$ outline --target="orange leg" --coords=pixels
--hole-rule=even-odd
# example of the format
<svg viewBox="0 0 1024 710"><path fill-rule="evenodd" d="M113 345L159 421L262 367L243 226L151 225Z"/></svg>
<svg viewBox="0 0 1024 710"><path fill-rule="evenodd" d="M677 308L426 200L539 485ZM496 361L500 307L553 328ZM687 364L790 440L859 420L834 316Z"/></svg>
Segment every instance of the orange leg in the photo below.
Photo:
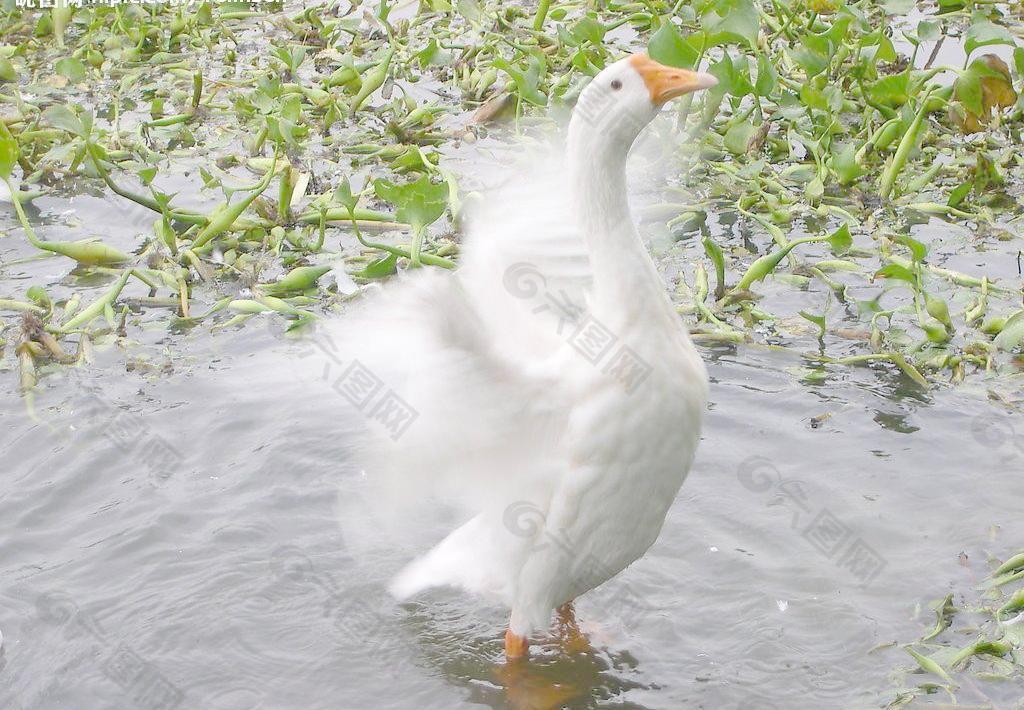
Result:
<svg viewBox="0 0 1024 710"><path fill-rule="evenodd" d="M575 615L572 600L559 607L556 611L559 625L565 650L571 653L585 653L592 650L589 641L579 627Z"/></svg>
<svg viewBox="0 0 1024 710"><path fill-rule="evenodd" d="M505 636L505 646L506 660L513 661L525 658L528 654L529 641L527 637L514 634L511 629L507 629Z"/></svg>

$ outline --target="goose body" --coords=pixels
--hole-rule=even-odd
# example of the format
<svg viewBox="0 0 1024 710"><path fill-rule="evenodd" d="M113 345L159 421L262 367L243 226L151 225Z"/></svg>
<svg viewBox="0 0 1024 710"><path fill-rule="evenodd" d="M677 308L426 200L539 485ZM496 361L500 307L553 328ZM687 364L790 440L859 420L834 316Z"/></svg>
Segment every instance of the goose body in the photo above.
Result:
<svg viewBox="0 0 1024 710"><path fill-rule="evenodd" d="M703 365L637 233L628 208L624 161L635 138L668 99L715 83L709 76L662 66L639 54L610 65L582 92L569 127L565 160L561 168L509 189L486 202L470 222L461 269L454 274L422 270L366 306L355 338L364 343L357 358L416 415L399 436L386 436L371 446L366 470L415 491L427 489L447 502L458 501L467 511L467 521L400 572L391 585L393 595L403 599L430 587L452 586L498 599L512 608L505 650L510 657L524 654L529 634L548 625L553 610L618 574L653 545L694 457L707 398L707 377Z"/></svg>

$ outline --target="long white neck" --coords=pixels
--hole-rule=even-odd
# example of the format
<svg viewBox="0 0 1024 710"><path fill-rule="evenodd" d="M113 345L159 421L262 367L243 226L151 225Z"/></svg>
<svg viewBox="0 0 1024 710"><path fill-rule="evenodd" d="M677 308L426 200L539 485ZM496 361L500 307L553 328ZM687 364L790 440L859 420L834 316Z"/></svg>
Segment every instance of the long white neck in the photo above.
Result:
<svg viewBox="0 0 1024 710"><path fill-rule="evenodd" d="M572 206L587 245L594 279L592 307L606 313L630 313L637 309L662 312L671 307L658 274L638 234L629 209L626 184L625 165L629 146L613 145L613 137L574 117L570 123L566 159Z"/></svg>

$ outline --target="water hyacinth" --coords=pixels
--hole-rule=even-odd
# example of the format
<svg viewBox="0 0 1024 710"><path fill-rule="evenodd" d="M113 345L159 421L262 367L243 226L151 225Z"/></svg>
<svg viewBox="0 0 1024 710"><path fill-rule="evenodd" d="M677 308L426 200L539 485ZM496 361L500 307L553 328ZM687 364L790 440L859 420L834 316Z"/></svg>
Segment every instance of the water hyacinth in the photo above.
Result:
<svg viewBox="0 0 1024 710"><path fill-rule="evenodd" d="M712 73L719 85L665 108L633 148L632 211L674 306L715 375L754 366L771 375L778 357L800 401L769 397L769 406L790 419L792 439L871 429L881 443L864 440L863 482L884 481L883 468L908 477L957 464L926 451L896 458L965 413L940 406L970 398L1019 413L1024 375L1024 155L1024 23L1018 3L941 0L736 0L502 3L494 0L396 2L131 4L28 10L9 0L0 9L0 379L18 403L56 392L91 364L93 343L105 353L99 366L131 369L148 356L218 371L228 328L254 343L306 334L357 307L364 293L459 267L465 235L487 188L555 143L587 82L626 53L645 51L662 63ZM996 551L994 533L969 583L921 584L920 614L876 632L901 641L872 651L842 638L843 673L875 664L850 695L877 707L991 703L1024 684L1024 555L1017 540ZM889 583L906 577L904 547L924 534L875 495L834 484L844 464L838 448L827 450L806 492L858 504L839 525L865 545L888 528ZM734 659L745 673L753 656L775 655L781 685L803 670L820 697L835 692L820 665L788 662L804 654L794 624L839 607L803 593L765 599L774 629L756 612L757 648ZM656 689L629 655L603 649L571 659L595 678L595 703L630 703ZM979 416L962 451L992 449L992 467L959 458L980 489L1021 464L1014 432ZM182 475L151 500L235 490L229 474L258 487L267 481L201 456L202 442L178 438L188 462L212 471ZM250 448L240 427L212 427L217 453L266 456L268 438L302 445L283 428ZM870 607L894 590L883 577L875 587L834 591L859 613L829 631L871 625ZM340 586L304 584L288 571L270 590L302 603L338 602ZM319 393L343 392L345 365L313 351ZM150 490L147 481L127 475L116 480L114 514ZM740 397L766 394L740 377L716 402L720 426ZM450 315L449 322L476 323L463 312L425 313L409 307L403 325ZM560 681L531 707L575 706ZM692 673L694 693L727 694L718 679ZM929 478L907 488L955 497L955 487ZM710 551L757 566L767 558L730 547ZM164 421L192 419L179 389ZM275 429L291 420L283 401L267 410ZM862 561L837 549L830 559L845 573ZM486 687L460 662L455 673L477 693ZM781 511L782 472L764 507ZM388 412L382 403L364 407L365 424ZM294 465L288 485L330 478L331 470L301 480ZM544 655L541 674L569 667ZM652 615L644 623L664 636L664 617ZM418 360L409 348L392 348L395 360ZM435 366L418 385L456 369ZM227 523L215 529L218 544L232 537ZM885 598L905 618L913 605ZM225 397L215 416L234 416ZM215 357L195 358L197 341ZM393 382L378 391L392 405ZM427 439L426 456L445 450ZM210 689L195 686L185 705ZM758 427L757 437L788 441ZM704 655L721 672L716 649ZM256 532L279 530L268 518Z"/></svg>
<svg viewBox="0 0 1024 710"><path fill-rule="evenodd" d="M315 287L319 278L332 269L328 264L321 266L300 266L290 271L279 280L262 288L263 292L269 295L280 295L306 291Z"/></svg>
<svg viewBox="0 0 1024 710"><path fill-rule="evenodd" d="M260 12L202 2L193 14L160 5L149 8L65 8L37 23L28 13L9 9L0 47L0 174L19 228L27 237L25 257L53 255L72 259L69 286L55 291L56 307L40 315L51 331L75 330L101 339L110 328L97 318L120 310L127 328L152 319L214 327L262 311L294 328L352 297L322 275L343 267L361 284L412 266L456 267L460 224L476 185L465 186L456 153L536 141L563 122L583 83L624 52L647 49L660 62L713 72L720 84L705 95L679 103L659 130L674 148L662 160L665 188L644 196L648 227L671 238L658 255L673 266L677 307L701 343L767 342L795 350L820 368L882 364L920 386L1020 373L1023 341L1017 268L975 269L945 260L979 247L1013 260L1019 247L1021 162L1014 148L1021 132L1024 59L1019 19L1000 3L976 5L833 0L789 6L763 0L630 3L597 7L555 2L506 8L491 2L426 3L406 13L387 4L328 15L315 8ZM61 190L98 191L109 204L146 214L131 237L108 235L101 225L84 225L101 239L41 240L31 226L42 222L23 207L68 196ZM112 300L85 298L78 288L106 271L123 287ZM232 39L268 20L281 31L265 48L241 46ZM83 92L100 76L112 83L110 104L99 108ZM791 337L781 326L795 316L814 323L813 338ZM38 313L10 289L0 293L0 310ZM956 244L941 236L950 226L972 236ZM865 327L871 338L853 342L838 333ZM56 68L49 85L35 80L44 65ZM256 298L236 298L241 288L251 288ZM339 193L350 180L362 188Z"/></svg>
<svg viewBox="0 0 1024 710"><path fill-rule="evenodd" d="M1007 574L1024 565L1024 553L1017 553L991 571L981 587L1000 590L978 599L954 602L954 594L949 594L932 605L936 619L933 629L911 645L904 646L904 650L915 660L918 670L902 668L898 674L901 687L895 691L886 707L892 709L913 705L916 699L941 691L955 703L960 686L979 688L994 681L1017 682L1024 678L1024 631L1020 626L1024 607L1024 588L1009 589L1006 585L1019 579L1007 580ZM964 631L983 634L970 641L965 640ZM978 626L973 625L976 618L982 619ZM962 552L962 562L968 558Z"/></svg>

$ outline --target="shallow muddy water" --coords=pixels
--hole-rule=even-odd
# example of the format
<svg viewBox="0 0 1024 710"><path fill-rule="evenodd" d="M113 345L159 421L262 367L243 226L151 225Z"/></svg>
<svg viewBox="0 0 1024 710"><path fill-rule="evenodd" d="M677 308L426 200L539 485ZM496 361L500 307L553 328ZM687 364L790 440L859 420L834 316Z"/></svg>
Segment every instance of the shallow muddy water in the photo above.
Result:
<svg viewBox="0 0 1024 710"><path fill-rule="evenodd" d="M796 349L819 350L813 326L795 317L768 340L795 348L701 346L712 379L711 402L696 462L652 550L616 579L578 600L577 614L591 647L574 653L545 638L527 666L506 669L501 660L505 613L453 592L437 591L398 605L384 591L390 575L445 534L434 524L399 540L364 514L365 481L351 460L364 421L330 385L330 362L310 344L284 337L282 320L262 314L236 330L170 330L162 312L131 317L127 343L99 348L93 365L44 373L31 407L16 393L17 373L9 351L0 371L0 708L15 710L297 710L501 708L795 709L883 707L894 695L893 669L913 663L898 645L918 639L934 622L927 604L949 593L968 600L991 569L989 558L1004 559L1024 543L1024 417L993 402L986 389L1009 386L973 372L958 388L921 389L890 366L809 370ZM151 228L154 214L117 198L61 185L27 209L43 240L101 235L112 246L131 251ZM66 259L35 259L4 202L0 214L3 297L43 284L56 303L79 291L88 304L115 276L72 277ZM969 229L932 220L906 229L931 247L935 264L1019 284L1015 248L975 244ZM766 312L829 309L829 327L865 328L851 305L832 304L821 284L792 289L770 280L758 285ZM649 231L668 283L703 256L693 233L677 244L650 223ZM506 162L481 143L443 149L464 173L494 177ZM167 189L198 210L214 205L188 172L200 162L177 152ZM1024 696L1019 683L962 688L961 702L1002 708ZM708 228L725 246L759 248L745 228L711 213ZM672 171L640 148L633 170L656 184ZM199 311L244 287L227 279L194 295ZM850 296L869 298L878 290L851 278ZM836 356L845 344L830 331L820 349ZM936 62L960 63L950 42ZM331 230L331 249L354 240ZM807 245L807 255L826 256L824 245ZM125 296L144 294L133 281ZM793 223L793 237L810 226Z"/></svg>
<svg viewBox="0 0 1024 710"><path fill-rule="evenodd" d="M1004 413L973 387L924 393L883 370L848 369L812 386L793 379L791 355L758 349L703 349L713 380L706 431L696 463L653 550L621 576L579 601L577 611L593 650L576 656L542 644L527 668L510 674L500 665L504 613L448 592L436 592L399 606L385 595L386 580L418 547L392 544L358 516L361 474L345 462L359 421L326 382L284 386L279 368L319 368L308 346L287 342L271 328L248 327L239 332L190 336L177 344L166 373L125 372L121 352L101 352L94 369L57 377L35 400L36 422L14 394L1 397L4 485L0 494L0 627L5 635L0 705L19 710L58 708L417 708L488 707L769 708L875 707L891 696L890 669L906 664L903 651L876 645L916 639L932 622L928 610L915 620L915 604L970 591L987 573L986 553L1005 558L1024 539L1021 419ZM1023 689L1006 684L987 689L997 703L1019 697ZM442 532L424 529L418 548L431 544Z"/></svg>

